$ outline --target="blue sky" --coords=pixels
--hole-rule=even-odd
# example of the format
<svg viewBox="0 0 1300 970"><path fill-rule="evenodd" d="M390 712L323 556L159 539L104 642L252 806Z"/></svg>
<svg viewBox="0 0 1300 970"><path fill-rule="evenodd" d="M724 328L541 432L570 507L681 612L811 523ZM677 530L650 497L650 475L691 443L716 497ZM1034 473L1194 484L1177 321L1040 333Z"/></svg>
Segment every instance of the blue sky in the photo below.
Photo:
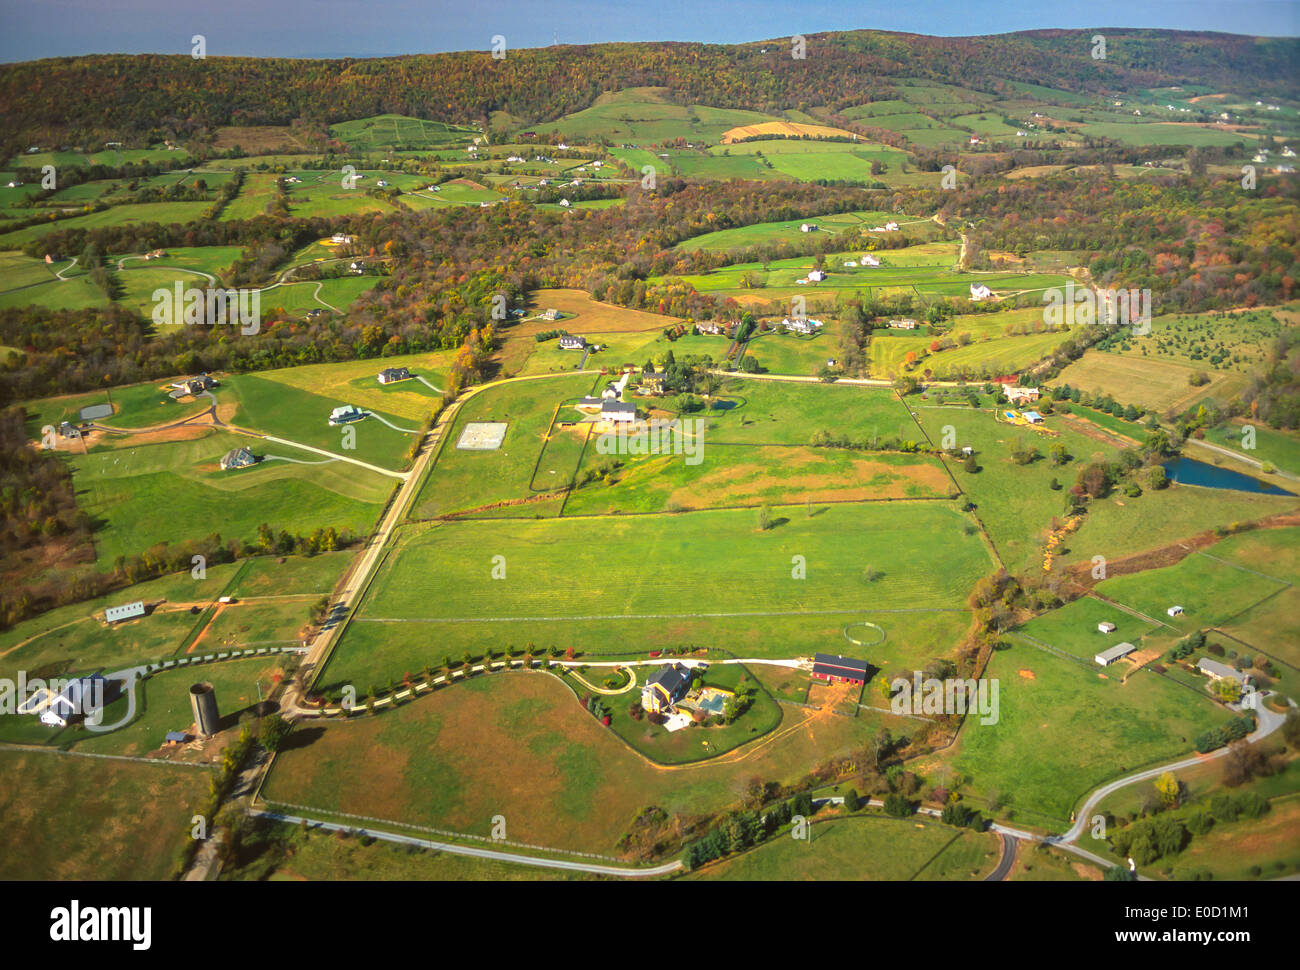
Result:
<svg viewBox="0 0 1300 970"><path fill-rule="evenodd" d="M208 0L0 0L6 30L0 38L0 62L89 53L189 53L193 34L205 35L208 54L305 57L368 56L489 48L493 34L505 35L509 47L612 41L673 40L731 43L842 29L871 28L960 37L1037 28L1094 28L1132 26L1214 30L1232 33L1294 36L1300 33L1300 0L886 0L568 0Z"/></svg>

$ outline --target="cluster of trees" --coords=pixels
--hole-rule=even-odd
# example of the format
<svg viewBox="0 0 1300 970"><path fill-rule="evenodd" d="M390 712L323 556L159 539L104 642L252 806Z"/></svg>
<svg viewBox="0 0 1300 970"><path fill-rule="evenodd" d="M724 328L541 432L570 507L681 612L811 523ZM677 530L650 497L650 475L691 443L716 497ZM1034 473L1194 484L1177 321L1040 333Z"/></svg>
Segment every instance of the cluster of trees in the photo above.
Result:
<svg viewBox="0 0 1300 970"><path fill-rule="evenodd" d="M41 60L12 65L0 79L0 129L8 133L7 155L55 138L87 143L171 134L200 136L221 125L294 125L322 135L326 123L390 112L449 122L486 121L493 112L544 121L588 106L604 91L649 85L665 87L671 101L763 110L828 108L833 111L897 95L891 77L924 77L1015 98L1011 82L1020 81L1084 92L1181 84L1189 74L1220 90L1272 90L1285 95L1296 52L1293 39L1134 30L1113 31L1106 61L1091 58L1090 31L1035 32L984 37L945 38L862 31L808 35L806 59L793 59L788 44L709 45L696 43L639 43L511 50L503 60L485 50L366 60L211 59L196 73L190 49L181 44L172 55L109 55Z"/></svg>
<svg viewBox="0 0 1300 970"><path fill-rule="evenodd" d="M1255 724L1253 715L1245 714L1233 719L1223 726L1205 731L1195 739L1195 750L1199 753L1207 753L1229 744L1234 741L1244 738L1254 730Z"/></svg>
<svg viewBox="0 0 1300 970"><path fill-rule="evenodd" d="M760 843L790 823L796 814L810 820L813 814L812 797L807 791L798 793L791 801L777 803L765 813L754 810L737 810L721 820L703 837L686 845L685 862L688 868L693 869L724 856L750 848Z"/></svg>
<svg viewBox="0 0 1300 970"><path fill-rule="evenodd" d="M1194 836L1204 836L1217 823L1231 823L1240 818L1259 818L1268 811L1268 801L1255 792L1246 792L1239 795L1223 793L1212 797L1207 810L1192 812L1183 817L1167 813L1143 819L1131 825L1112 829L1109 841L1118 854L1131 859L1140 866L1148 865L1164 857L1176 854L1186 847Z"/></svg>

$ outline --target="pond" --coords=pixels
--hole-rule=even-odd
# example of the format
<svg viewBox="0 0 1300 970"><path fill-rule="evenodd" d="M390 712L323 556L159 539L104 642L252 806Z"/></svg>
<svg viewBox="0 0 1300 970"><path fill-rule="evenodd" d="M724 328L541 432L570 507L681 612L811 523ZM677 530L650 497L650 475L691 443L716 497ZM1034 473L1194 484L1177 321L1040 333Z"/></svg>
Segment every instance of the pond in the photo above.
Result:
<svg viewBox="0 0 1300 970"><path fill-rule="evenodd" d="M1163 464L1167 473L1173 482L1212 488L1236 490L1271 495L1293 495L1293 493L1248 475L1189 458L1181 457Z"/></svg>

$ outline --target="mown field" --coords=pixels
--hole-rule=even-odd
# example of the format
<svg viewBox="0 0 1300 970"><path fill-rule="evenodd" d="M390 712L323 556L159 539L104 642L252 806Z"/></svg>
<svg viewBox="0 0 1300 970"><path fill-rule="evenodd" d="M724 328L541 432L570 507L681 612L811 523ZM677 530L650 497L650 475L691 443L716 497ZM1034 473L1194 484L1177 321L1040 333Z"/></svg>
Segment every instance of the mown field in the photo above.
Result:
<svg viewBox="0 0 1300 970"><path fill-rule="evenodd" d="M967 533L968 520L944 501L773 508L773 527L760 532L754 510L708 511L688 514L603 518L598 526L584 518L444 523L414 531L389 555L360 613L371 621L429 619L619 615L679 615L694 612L794 612L853 609L962 607L970 586L991 567L980 538ZM433 601L409 577L434 573L444 578L448 593ZM507 579L491 580L495 555L505 558ZM794 555L805 558L807 579L792 578ZM729 575L746 577L743 583L721 583ZM868 566L881 574L874 581L865 576ZM943 548L942 563L928 551Z"/></svg>
<svg viewBox="0 0 1300 970"><path fill-rule="evenodd" d="M777 837L748 852L690 874L692 880L786 881L833 880L978 880L995 866L1000 850L996 835L956 830L935 821L902 820L872 815L832 818L812 824L808 841L798 841L785 836Z"/></svg>
<svg viewBox="0 0 1300 970"><path fill-rule="evenodd" d="M973 804L1000 802L1006 807L997 814L1040 829L1061 830L1068 826L1070 813L1088 791L1110 779L1192 752L1194 738L1205 730L1225 722L1231 713L1164 677L1143 670L1122 684L1088 663L1079 664L1017 641L993 654L985 676L999 680L999 721L988 726L968 717L951 758L952 765L970 780L967 793Z"/></svg>
<svg viewBox="0 0 1300 970"><path fill-rule="evenodd" d="M277 759L262 794L268 802L309 806L322 812L349 812L476 835L489 835L492 815L505 815L507 839L550 848L618 855L617 842L646 805L657 805L671 815L716 811L736 805L749 776L780 780L800 778L809 765L859 745L881 724L874 715L851 718L786 709L781 726L760 741L721 758L668 770L644 761L590 715L566 687L549 674L516 672L477 677L377 716L300 727Z"/></svg>
<svg viewBox="0 0 1300 970"><path fill-rule="evenodd" d="M3 750L0 754L0 808L6 825L6 851L0 855L0 878L11 880L44 879L118 881L169 879L175 872L180 851L189 837L192 816L208 795L209 772L200 768L160 766L57 755L49 752L23 753ZM103 850L106 844L115 847L110 853Z"/></svg>

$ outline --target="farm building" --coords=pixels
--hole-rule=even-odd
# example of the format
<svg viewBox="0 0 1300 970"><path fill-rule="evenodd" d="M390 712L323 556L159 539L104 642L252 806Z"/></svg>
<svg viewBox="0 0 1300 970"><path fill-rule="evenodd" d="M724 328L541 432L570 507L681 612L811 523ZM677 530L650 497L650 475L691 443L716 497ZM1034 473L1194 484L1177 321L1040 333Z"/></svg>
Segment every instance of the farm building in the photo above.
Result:
<svg viewBox="0 0 1300 970"><path fill-rule="evenodd" d="M1203 657L1198 662L1197 667L1200 672L1206 674L1213 680L1231 680L1243 686L1248 682L1249 676L1223 663Z"/></svg>
<svg viewBox="0 0 1300 970"><path fill-rule="evenodd" d="M716 335L720 335L724 333L726 328L724 325L716 321L702 321L695 324L698 334Z"/></svg>
<svg viewBox="0 0 1300 970"><path fill-rule="evenodd" d="M818 227L815 223L803 223L800 228L801 232L807 233L819 230Z"/></svg>
<svg viewBox="0 0 1300 970"><path fill-rule="evenodd" d="M378 380L380 384L386 384L393 383L410 379L412 376L408 368L402 367L396 368L387 368L381 371L378 375Z"/></svg>
<svg viewBox="0 0 1300 970"><path fill-rule="evenodd" d="M95 674L69 682L62 692L49 703L39 716L41 723L52 726L65 727L78 716L88 716L103 708L110 700L110 682L102 674Z"/></svg>
<svg viewBox="0 0 1300 970"><path fill-rule="evenodd" d="M918 321L910 318L903 318L901 319L892 319L888 321L888 327L892 329L915 330L918 326Z"/></svg>
<svg viewBox="0 0 1300 970"><path fill-rule="evenodd" d="M826 280L826 274L823 270L814 269L809 272L807 277L810 282L820 282Z"/></svg>
<svg viewBox="0 0 1300 970"><path fill-rule="evenodd" d="M992 292L986 285L980 284L970 284L970 300L978 302L992 298Z"/></svg>
<svg viewBox="0 0 1300 970"><path fill-rule="evenodd" d="M144 601L140 600L118 606L107 607L105 611L105 622L112 623L126 620L146 615Z"/></svg>
<svg viewBox="0 0 1300 970"><path fill-rule="evenodd" d="M578 401L577 408L595 409L600 409L605 402L603 398L591 396L585 396Z"/></svg>
<svg viewBox="0 0 1300 970"><path fill-rule="evenodd" d="M1116 625L1108 621L1104 621L1098 624L1098 630L1103 633L1107 634L1112 633L1116 630Z"/></svg>
<svg viewBox="0 0 1300 970"><path fill-rule="evenodd" d="M860 262L862 267L879 267L881 264L878 258L870 254L864 254L861 258Z"/></svg>
<svg viewBox="0 0 1300 970"><path fill-rule="evenodd" d="M608 382L600 394L602 398L608 400L618 400L621 395L621 389L616 382Z"/></svg>
<svg viewBox="0 0 1300 970"><path fill-rule="evenodd" d="M1167 615L1171 617L1180 616L1184 614L1184 608L1179 605L1168 607L1167 611Z"/></svg>
<svg viewBox="0 0 1300 970"><path fill-rule="evenodd" d="M605 420L617 423L631 423L636 420L637 409L635 404L606 399L601 406L601 417Z"/></svg>
<svg viewBox="0 0 1300 970"><path fill-rule="evenodd" d="M1031 425L1042 424L1044 421L1043 417L1037 411L1026 411L1023 415L1024 420Z"/></svg>
<svg viewBox="0 0 1300 970"><path fill-rule="evenodd" d="M336 233L331 238L331 243L335 245L350 245L354 242L352 236L340 233Z"/></svg>
<svg viewBox="0 0 1300 970"><path fill-rule="evenodd" d="M366 412L359 409L352 405L345 405L332 410L329 419L329 425L340 425L361 420L366 417Z"/></svg>
<svg viewBox="0 0 1300 970"><path fill-rule="evenodd" d="M838 683L865 684L867 677L869 664L865 661L836 655L816 653L811 677L824 681Z"/></svg>
<svg viewBox="0 0 1300 970"><path fill-rule="evenodd" d="M559 340L559 347L564 350L575 349L579 350L586 348L586 341L584 337L566 334L561 336Z"/></svg>
<svg viewBox="0 0 1300 970"><path fill-rule="evenodd" d="M227 452L220 460L220 466L222 470L247 467L255 464L257 459L249 449L240 447Z"/></svg>
<svg viewBox="0 0 1300 970"><path fill-rule="evenodd" d="M559 203L560 206L566 208L570 208L572 203L566 198L562 198Z"/></svg>
<svg viewBox="0 0 1300 970"><path fill-rule="evenodd" d="M647 712L658 713L671 710L673 706L684 698L689 691L692 680L692 669L678 662L661 668L648 678L641 692L642 706Z"/></svg>
<svg viewBox="0 0 1300 970"><path fill-rule="evenodd" d="M60 436L71 439L80 438L81 432L79 428L67 421L63 421L60 425L59 432Z"/></svg>
<svg viewBox="0 0 1300 970"><path fill-rule="evenodd" d="M1021 387L1007 384L1003 386L1003 393L1007 400L1014 403L1026 401L1038 401L1040 394L1039 388Z"/></svg>
<svg viewBox="0 0 1300 970"><path fill-rule="evenodd" d="M1122 642L1103 651L1095 655L1094 660L1098 665L1103 667L1108 666L1115 661L1127 655L1136 649L1134 644L1127 642Z"/></svg>

